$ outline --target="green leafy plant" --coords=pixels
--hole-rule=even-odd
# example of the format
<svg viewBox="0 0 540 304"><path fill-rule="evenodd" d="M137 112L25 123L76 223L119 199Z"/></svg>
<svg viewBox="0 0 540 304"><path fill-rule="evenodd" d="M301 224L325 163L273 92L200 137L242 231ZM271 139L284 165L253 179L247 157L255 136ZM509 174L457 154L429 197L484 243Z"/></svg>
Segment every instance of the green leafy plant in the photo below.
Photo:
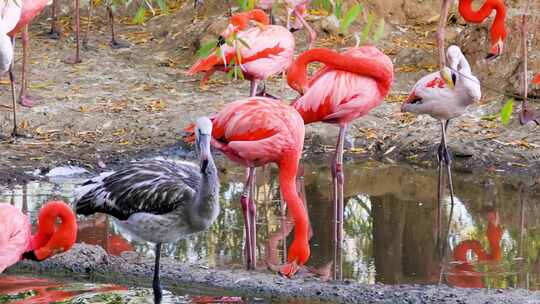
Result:
<svg viewBox="0 0 540 304"><path fill-rule="evenodd" d="M340 31L343 33L347 31L348 29L357 18L363 9L363 6L360 4L356 4L346 12L344 17L340 19L340 16L336 15L340 21ZM339 9L339 13L341 16L341 6ZM336 11L338 7L336 2Z"/></svg>
<svg viewBox="0 0 540 304"><path fill-rule="evenodd" d="M507 100L505 104L501 109L500 114L500 118L503 125L508 125L513 111L514 102L514 98L511 98Z"/></svg>
<svg viewBox="0 0 540 304"><path fill-rule="evenodd" d="M256 0L237 0L238 5L242 11L248 11L254 9L256 4Z"/></svg>
<svg viewBox="0 0 540 304"><path fill-rule="evenodd" d="M135 24L142 24L145 22L146 16L147 11L150 11L153 16L157 15L155 8L156 4L159 9L161 14L167 14L170 12L169 7L166 0L137 0L139 1L131 0L112 0L111 7L115 10L117 6L121 5L128 6L135 2L139 6L135 14L132 18L132 22Z"/></svg>
<svg viewBox="0 0 540 304"><path fill-rule="evenodd" d="M235 47L236 56L230 60L227 64L227 77L231 79L239 79L244 80L245 78L243 72L241 68L242 63L241 48L244 47L250 49L250 47L246 41L239 37L238 37L237 33L233 33L229 38L225 40L225 44L231 47ZM197 50L196 54L198 58L205 58L214 53L215 57L222 58L223 56L221 48L217 47L219 41L214 39L205 43Z"/></svg>

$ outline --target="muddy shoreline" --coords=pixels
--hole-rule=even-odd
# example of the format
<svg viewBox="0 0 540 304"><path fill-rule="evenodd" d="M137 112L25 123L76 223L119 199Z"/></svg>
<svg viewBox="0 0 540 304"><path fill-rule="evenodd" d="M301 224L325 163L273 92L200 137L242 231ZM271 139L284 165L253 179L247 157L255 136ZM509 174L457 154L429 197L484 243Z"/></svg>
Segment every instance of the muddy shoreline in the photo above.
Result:
<svg viewBox="0 0 540 304"><path fill-rule="evenodd" d="M161 277L164 288L169 289L191 286L198 288L210 288L227 290L248 297L261 297L274 301L300 300L339 303L506 303L540 303L540 292L533 292L522 289L464 289L430 285L385 285L381 284L367 285L351 281L335 282L323 282L316 278L310 277L287 279L268 272L249 272L241 270L207 269L203 267L180 264L168 259L163 259ZM81 275L123 283L134 282L149 286L153 267L152 260L137 262L135 257L116 257L107 255L101 247L80 244L76 244L72 250L40 263L25 261L19 263L6 273L30 272L35 273L46 272L67 275Z"/></svg>

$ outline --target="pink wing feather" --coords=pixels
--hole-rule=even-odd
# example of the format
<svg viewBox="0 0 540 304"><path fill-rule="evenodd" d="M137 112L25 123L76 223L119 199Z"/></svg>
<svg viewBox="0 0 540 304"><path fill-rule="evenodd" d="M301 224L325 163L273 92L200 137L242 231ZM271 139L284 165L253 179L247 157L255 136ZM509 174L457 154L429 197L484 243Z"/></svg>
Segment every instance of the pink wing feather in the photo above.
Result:
<svg viewBox="0 0 540 304"><path fill-rule="evenodd" d="M29 250L29 248L31 237L31 226L27 217L23 214L15 207L5 203L0 203L0 223L2 223L2 228L0 231L0 274L8 267L19 261L23 253Z"/></svg>

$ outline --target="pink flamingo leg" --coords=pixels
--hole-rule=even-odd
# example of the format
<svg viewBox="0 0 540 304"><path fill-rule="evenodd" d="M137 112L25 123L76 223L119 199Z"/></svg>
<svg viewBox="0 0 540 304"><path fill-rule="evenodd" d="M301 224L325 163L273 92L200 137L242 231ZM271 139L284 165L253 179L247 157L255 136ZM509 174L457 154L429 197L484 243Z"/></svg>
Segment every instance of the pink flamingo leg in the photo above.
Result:
<svg viewBox="0 0 540 304"><path fill-rule="evenodd" d="M28 54L29 44L28 25L26 25L22 33L23 53L22 65L21 86L20 94L19 99L19 104L26 107L33 107L33 100L26 94L28 83L27 75L28 73Z"/></svg>
<svg viewBox="0 0 540 304"><path fill-rule="evenodd" d="M250 85L250 97L253 97L257 95L257 90L258 84L257 80L251 80Z"/></svg>
<svg viewBox="0 0 540 304"><path fill-rule="evenodd" d="M92 17L92 9L93 7L92 2L94 1L89 1L88 8L88 10L87 17L88 15L86 29L84 35L84 36L82 39L82 45L85 50L89 49L88 48L88 38L90 30L91 21Z"/></svg>
<svg viewBox="0 0 540 304"><path fill-rule="evenodd" d="M116 38L114 27L114 14L112 10L112 9L111 5L107 6L111 31L111 36L110 47L114 49L128 48L131 46L127 43L122 41L118 41Z"/></svg>
<svg viewBox="0 0 540 304"><path fill-rule="evenodd" d="M300 13L295 9L293 12L295 16L307 30L309 34L309 49L313 48L315 40L316 40L316 33L310 25L306 22L301 13Z"/></svg>
<svg viewBox="0 0 540 304"><path fill-rule="evenodd" d="M253 201L253 189L255 174L255 168L250 166L247 170L247 178L245 184L245 188L241 197L241 204L243 212L244 217L244 221L246 236L246 245L245 249L247 269L251 270L255 269L256 264L255 255L255 245L256 240L255 235L255 223L254 219L256 216L255 212L256 212Z"/></svg>
<svg viewBox="0 0 540 304"><path fill-rule="evenodd" d="M65 59L64 62L68 64L77 64L82 62L80 58L80 0L74 0L75 2L75 20L76 48L76 52L74 58L73 56Z"/></svg>
<svg viewBox="0 0 540 304"><path fill-rule="evenodd" d="M49 33L48 34L51 39L59 39L60 37L60 31L58 23L58 1L60 0L53 0L52 7L51 11L52 9L51 19L52 17L51 24L51 29Z"/></svg>
<svg viewBox="0 0 540 304"><path fill-rule="evenodd" d="M335 158L332 163L333 196L334 202L334 270L334 279L341 280L342 278L342 250L341 246L343 241L343 226L344 200L343 196L344 192L343 187L344 183L343 164L343 149L347 125L344 125L340 127L338 139L336 147Z"/></svg>
<svg viewBox="0 0 540 304"><path fill-rule="evenodd" d="M251 230L250 234L251 240L250 239L251 248L250 257L253 262L253 269L257 268L256 267L256 263L257 259L256 254L257 245L256 232L256 205L254 200L255 196L256 184L256 168L253 168L251 175L252 175L250 189L250 198L248 202L249 204L249 214L251 218L250 220L251 226L250 225Z"/></svg>

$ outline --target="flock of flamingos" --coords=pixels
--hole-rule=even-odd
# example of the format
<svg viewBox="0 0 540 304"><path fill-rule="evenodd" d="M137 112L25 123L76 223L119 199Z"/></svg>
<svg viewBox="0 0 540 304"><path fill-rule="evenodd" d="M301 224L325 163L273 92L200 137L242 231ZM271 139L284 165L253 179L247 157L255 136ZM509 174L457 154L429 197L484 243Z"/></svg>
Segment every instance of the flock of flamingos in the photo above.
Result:
<svg viewBox="0 0 540 304"><path fill-rule="evenodd" d="M251 82L249 97L226 104L220 112L209 117L202 117L187 128L199 159L196 163L149 160L130 163L120 170L103 173L87 181L75 190L74 204L76 213L84 215L104 213L114 216L123 227L140 238L156 244L155 265L153 284L155 302L160 303L162 295L159 279L160 250L162 242L170 242L207 229L219 214L219 178L210 147L217 148L231 160L247 167L247 176L241 200L245 223L247 269L255 269L256 206L252 198L257 167L274 162L279 168L279 183L283 199L294 221L294 238L288 250L288 261L279 269L282 275L291 278L310 257L309 236L310 226L307 211L297 192L296 179L304 141L305 124L322 122L340 126L335 155L331 165L336 218L334 237L338 250L342 239L343 211L343 148L347 127L350 122L367 114L382 102L391 89L394 76L392 60L375 46L355 46L341 53L327 48L312 48L317 35L304 19L309 0L287 0L288 8L287 27L272 24L264 9L269 10L275 1L260 1L260 9L234 14L220 36L213 53L197 61L187 72L191 75L203 73L203 83L215 72L240 68L245 78ZM438 152L439 170L446 166L451 197L451 157L447 147L447 131L450 120L463 114L467 107L482 98L480 82L473 74L467 60L458 46L451 46L440 55L443 63L441 70L425 76L418 81L401 107L401 111L429 115L441 122L441 140ZM19 210L8 204L0 204L0 272L23 258L41 261L55 254L69 250L76 240L77 222L73 210L64 202L49 202L40 210L37 233L32 236L29 220ZM31 101L26 95L26 76L24 67L20 96L16 98L12 67L16 33L23 31L23 65L27 64L28 24L47 6L48 0L4 0L0 5L0 73L10 72L14 119L13 136L18 136L15 117L16 99L22 106L31 106ZM506 9L502 0L488 0L477 12L472 9L472 0L459 0L459 12L467 22L481 23L495 10L496 14L491 29L491 46L487 58L494 59L503 52L506 37L505 24ZM259 82L286 72L288 85L300 94L291 104L258 89ZM294 58L295 41L290 29L304 26L309 32L309 49ZM306 68L314 61L325 65L310 77ZM444 0L442 8L447 11L451 1ZM441 19L442 29L447 21L443 12ZM54 226L57 218L61 220L60 227ZM113 31L112 46L117 47ZM295 24L291 25L291 16L295 16ZM540 76L533 81L540 82Z"/></svg>

